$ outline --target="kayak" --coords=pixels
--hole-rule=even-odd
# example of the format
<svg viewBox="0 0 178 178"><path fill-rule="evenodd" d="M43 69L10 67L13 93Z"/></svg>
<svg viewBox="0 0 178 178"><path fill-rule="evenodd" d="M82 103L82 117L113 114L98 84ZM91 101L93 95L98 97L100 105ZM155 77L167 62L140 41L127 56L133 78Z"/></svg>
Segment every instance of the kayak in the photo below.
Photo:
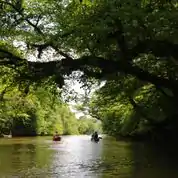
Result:
<svg viewBox="0 0 178 178"><path fill-rule="evenodd" d="M99 139L103 139L100 137L99 137L95 139L93 138L91 138L91 141L93 141L97 143L101 140Z"/></svg>
<svg viewBox="0 0 178 178"><path fill-rule="evenodd" d="M59 136L57 137L53 137L53 141L61 141L61 137Z"/></svg>

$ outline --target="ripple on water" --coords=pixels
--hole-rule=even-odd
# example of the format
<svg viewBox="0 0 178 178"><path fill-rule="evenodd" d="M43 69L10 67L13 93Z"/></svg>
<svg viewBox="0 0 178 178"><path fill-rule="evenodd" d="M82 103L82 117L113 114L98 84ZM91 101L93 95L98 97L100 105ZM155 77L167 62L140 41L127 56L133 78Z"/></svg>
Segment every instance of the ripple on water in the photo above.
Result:
<svg viewBox="0 0 178 178"><path fill-rule="evenodd" d="M111 139L103 139L100 143L96 144L90 141L90 137L84 136L68 136L63 138L63 142L54 142L44 137L36 139L37 138L27 138L4 141L0 143L0 178L66 178L141 178L177 178L178 172L178 166L174 165L177 163L176 154L173 155L175 162L171 161L170 156L165 157L165 151L160 152L161 148L156 151L148 145L144 147L138 143L134 144L130 144L125 142L117 142Z"/></svg>

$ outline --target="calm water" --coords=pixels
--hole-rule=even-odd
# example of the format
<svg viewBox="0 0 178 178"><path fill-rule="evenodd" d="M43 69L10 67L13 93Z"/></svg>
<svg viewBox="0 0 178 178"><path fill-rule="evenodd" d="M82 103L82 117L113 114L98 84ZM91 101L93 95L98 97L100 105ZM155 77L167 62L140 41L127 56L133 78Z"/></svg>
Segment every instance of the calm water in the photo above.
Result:
<svg viewBox="0 0 178 178"><path fill-rule="evenodd" d="M178 178L178 160L174 153L175 150L166 151L166 148L157 148L148 144L123 142L116 142L115 139L109 137L105 138L98 144L91 142L89 136L65 136L62 143L56 143L51 141L51 138L47 137L27 138L0 139L0 178L81 178L85 177L90 178Z"/></svg>

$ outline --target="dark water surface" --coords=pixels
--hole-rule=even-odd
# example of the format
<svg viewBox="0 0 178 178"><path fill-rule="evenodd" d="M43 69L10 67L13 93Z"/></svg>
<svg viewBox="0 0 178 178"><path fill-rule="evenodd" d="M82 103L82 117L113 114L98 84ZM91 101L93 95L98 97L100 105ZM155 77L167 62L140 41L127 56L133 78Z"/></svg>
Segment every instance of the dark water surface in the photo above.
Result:
<svg viewBox="0 0 178 178"><path fill-rule="evenodd" d="M48 137L24 138L0 139L0 178L85 178L83 177L92 178L178 178L178 158L175 154L176 150L172 149L167 150L166 148L162 147L158 148L144 143L116 142L115 139L107 137L102 140L98 144L91 142L89 136L65 136L62 143L55 143Z"/></svg>

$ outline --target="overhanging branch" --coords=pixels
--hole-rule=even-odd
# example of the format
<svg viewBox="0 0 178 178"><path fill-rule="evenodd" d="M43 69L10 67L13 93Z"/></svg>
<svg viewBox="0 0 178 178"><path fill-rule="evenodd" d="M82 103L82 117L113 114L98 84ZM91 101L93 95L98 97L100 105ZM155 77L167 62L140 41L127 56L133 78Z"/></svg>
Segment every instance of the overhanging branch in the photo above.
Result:
<svg viewBox="0 0 178 178"><path fill-rule="evenodd" d="M3 49L0 49L0 53L2 53L2 57L0 57L0 58L4 59L1 61L0 60L0 65L1 63L4 64L13 64L18 65L18 63L23 61L24 59L21 58L15 55L7 50ZM5 59L9 59L7 60L3 60Z"/></svg>
<svg viewBox="0 0 178 178"><path fill-rule="evenodd" d="M166 88L173 89L175 90L178 89L178 82L172 79L168 79L161 77L159 77L146 71L142 69L137 66L133 66L132 62L126 61L118 61L108 60L101 57L91 56L84 56L80 58L76 59L74 59L67 54L61 51L57 51L65 58L60 61L54 61L42 63L43 62L32 62L23 60L27 62L29 71L31 77L37 77L41 78L50 76L55 75L68 75L72 73L73 71L80 70L82 71L88 76L99 78L106 78L107 80L107 75L114 74L118 74L116 73L121 72L135 76L139 79L143 81L147 81L156 85L157 86L162 86ZM12 59L6 62L2 61L3 66L11 63L17 65L27 65L22 62L21 64L22 59L18 57L7 51L1 50L1 52L5 52L8 58ZM88 66L92 68L99 68L100 70L101 71L97 72L93 70L90 70L86 67ZM51 44L47 44L44 47L51 45L52 46Z"/></svg>
<svg viewBox="0 0 178 178"><path fill-rule="evenodd" d="M130 63L129 62L115 61L107 60L103 58L99 57L91 56L87 56L74 60L65 60L67 59L62 60L62 66L69 68L70 68L71 71L75 70L78 68L82 69L82 66L86 65L100 68L102 72L101 73L103 76L104 77L108 75L108 74L112 74L120 72L123 72L127 74L130 74L137 77L138 78L143 81L147 81L154 84L159 86L163 86L170 89L174 88L178 89L178 84L176 81L160 77L159 77L141 69L140 67L134 66Z"/></svg>
<svg viewBox="0 0 178 178"><path fill-rule="evenodd" d="M178 44L174 44L168 41L164 40L165 41L157 40L147 40L139 42L136 46L129 50L129 59L127 60L131 60L137 57L141 54L145 53L148 54L150 53L156 56L157 57L163 57L168 58L172 57L177 60L178 60Z"/></svg>

